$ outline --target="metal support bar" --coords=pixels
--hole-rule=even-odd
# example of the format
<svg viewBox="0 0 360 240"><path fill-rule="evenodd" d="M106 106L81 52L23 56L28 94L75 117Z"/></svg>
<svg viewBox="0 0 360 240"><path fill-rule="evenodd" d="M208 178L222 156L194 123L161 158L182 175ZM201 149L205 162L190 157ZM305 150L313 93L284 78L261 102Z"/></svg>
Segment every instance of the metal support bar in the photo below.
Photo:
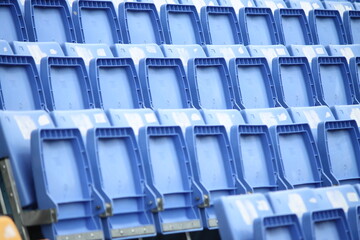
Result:
<svg viewBox="0 0 360 240"><path fill-rule="evenodd" d="M21 214L22 216L22 209L20 200L18 194L9 158L0 159L0 165L2 182L3 182L1 198L0 202L5 205L0 208L4 214L12 216L13 219L23 240L30 240L29 235L26 228L23 224Z"/></svg>
<svg viewBox="0 0 360 240"><path fill-rule="evenodd" d="M9 158L0 159L0 172L1 176L0 181L1 185L0 198L0 209L3 214L11 216L13 219L23 240L30 240L28 232L26 227L30 226L34 226L53 223L53 222L57 222L57 214L55 209L37 210L23 210L21 204L14 178L11 165Z"/></svg>

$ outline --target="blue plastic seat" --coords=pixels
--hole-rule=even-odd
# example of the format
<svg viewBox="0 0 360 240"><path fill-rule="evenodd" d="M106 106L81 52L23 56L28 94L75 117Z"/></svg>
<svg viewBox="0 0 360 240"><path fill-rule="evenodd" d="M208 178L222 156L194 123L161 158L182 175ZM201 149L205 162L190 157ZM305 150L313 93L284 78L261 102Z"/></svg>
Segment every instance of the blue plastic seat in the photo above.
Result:
<svg viewBox="0 0 360 240"><path fill-rule="evenodd" d="M145 107L156 109L171 109L192 108L192 102L189 85L185 72L180 59L162 58L164 59L147 58L140 61L140 67L139 74L141 87L144 98Z"/></svg>
<svg viewBox="0 0 360 240"><path fill-rule="evenodd" d="M0 73L1 77L0 80L1 84L0 91L0 106L1 110L21 111L38 110L46 109L44 92L41 80L34 61L32 57L28 56L4 55L0 55Z"/></svg>
<svg viewBox="0 0 360 240"><path fill-rule="evenodd" d="M99 58L91 60L90 64L90 79L94 95L95 105L96 108L111 109L128 109L141 108L144 106L144 102L139 79L132 59L128 58Z"/></svg>
<svg viewBox="0 0 360 240"><path fill-rule="evenodd" d="M234 90L232 84L225 59L221 58L195 58L189 60L189 65L188 76L190 85L191 95L193 99L194 106L199 109L237 109L238 107L235 100Z"/></svg>
<svg viewBox="0 0 360 240"><path fill-rule="evenodd" d="M311 64L312 60L317 57L322 56L328 56L328 52L327 51L323 45L290 45L289 47L288 45L288 50L291 56L304 57L306 57L307 58L309 63Z"/></svg>
<svg viewBox="0 0 360 240"><path fill-rule="evenodd" d="M274 16L277 28L279 32L279 36L281 44L288 45L294 44L297 45L312 45L313 43L312 37L309 25L307 19L303 10L301 9L280 9L274 12Z"/></svg>
<svg viewBox="0 0 360 240"><path fill-rule="evenodd" d="M215 210L219 219L219 231L222 239L232 240L251 239L257 239L261 240L270 239L274 240L277 239L281 240L290 239L305 239L298 219L295 214L275 215L271 208L271 207L266 198L263 194L250 194L248 195L243 195L224 197L215 203Z"/></svg>
<svg viewBox="0 0 360 240"><path fill-rule="evenodd" d="M41 59L45 57L51 56L60 57L64 56L63 50L57 42L26 42L14 41L12 44L14 51L15 54L18 55L28 56L32 56L35 62L39 72L40 72L40 69Z"/></svg>
<svg viewBox="0 0 360 240"><path fill-rule="evenodd" d="M45 96L47 104L47 108L51 111L56 110L75 110L90 109L94 108L94 100L90 83L83 59L82 58L68 57L48 57L42 59L41 66L41 77L44 88Z"/></svg>
<svg viewBox="0 0 360 240"><path fill-rule="evenodd" d="M146 126L156 126L160 125L159 121L156 115L153 110L144 108L142 109L110 109L106 111L106 113L110 122L112 126L119 127L131 127L136 135L137 137L139 133L139 129Z"/></svg>
<svg viewBox="0 0 360 240"><path fill-rule="evenodd" d="M254 57L252 58L236 58L231 60L229 68L234 88L235 96L237 103L242 109L269 108L278 107L280 106L277 100L277 96L275 91L275 87L271 73L269 67L265 58Z"/></svg>
<svg viewBox="0 0 360 240"><path fill-rule="evenodd" d="M309 19L309 23L313 38L315 44L329 45L334 44L347 44L347 40L344 26L339 12L335 10L329 10L317 9L310 12Z"/></svg>
<svg viewBox="0 0 360 240"><path fill-rule="evenodd" d="M76 129L40 129L32 133L31 141L32 164L38 208L41 209L55 209L57 221L51 224L42 225L42 232L46 238L53 239L76 237L81 239L91 235L98 239L103 239L103 232L101 226L100 214L105 212L105 201L100 197L93 184L93 179L90 168L90 164L86 153L86 149L82 140L80 132Z"/></svg>
<svg viewBox="0 0 360 240"><path fill-rule="evenodd" d="M216 0L180 0L178 1L182 4L189 5L194 5L199 13L201 12L202 7L209 6L219 6L218 1Z"/></svg>
<svg viewBox="0 0 360 240"><path fill-rule="evenodd" d="M254 0L256 4L257 7L265 8L269 8L271 9L274 14L276 10L279 9L287 8L287 7L286 3L282 0Z"/></svg>
<svg viewBox="0 0 360 240"><path fill-rule="evenodd" d="M240 28L238 20L237 15L232 7L207 6L201 9L201 21L204 32L206 44L221 45L230 45L243 44L243 37Z"/></svg>
<svg viewBox="0 0 360 240"><path fill-rule="evenodd" d="M218 0L220 6L226 6L233 7L236 13L237 14L238 14L240 9L244 7L255 7L256 5L253 0Z"/></svg>
<svg viewBox="0 0 360 240"><path fill-rule="evenodd" d="M90 61L95 58L108 58L113 57L113 55L109 47L109 45L105 44L85 44L69 43L65 43L63 47L66 56L73 57L80 57L84 60L86 67L89 67Z"/></svg>
<svg viewBox="0 0 360 240"><path fill-rule="evenodd" d="M160 13L161 9L162 6L168 4L175 4L180 5L179 0L154 0L156 1L152 0L138 0L138 2L147 3L154 3L159 13Z"/></svg>
<svg viewBox="0 0 360 240"><path fill-rule="evenodd" d="M72 15L74 23L76 30L77 38L79 43L87 43L106 44L110 45L116 43L121 43L122 39L119 21L117 17L116 11L112 2L110 1L96 1L82 0L78 0L73 3L72 9L73 15Z"/></svg>
<svg viewBox="0 0 360 240"><path fill-rule="evenodd" d="M0 158L9 158L12 168L12 170L20 199L20 203L22 207L32 207L36 206L36 200L33 176L31 168L31 161L30 140L32 131L39 128L50 128L55 127L51 119L48 115L45 110L29 111L22 110L20 111L0 111L0 141L3 143L0 148Z"/></svg>
<svg viewBox="0 0 360 240"><path fill-rule="evenodd" d="M237 173L240 181L248 184L249 191L258 192L263 192L274 191L284 189L288 189L284 182L280 179L278 167L273 146L267 126L255 125L241 125L231 127L231 145L234 153L234 157L237 169Z"/></svg>
<svg viewBox="0 0 360 240"><path fill-rule="evenodd" d="M309 13L314 10L317 9L325 9L323 5L322 1L318 0L287 0L287 3L290 8L299 9L303 9L307 17L309 17Z"/></svg>
<svg viewBox="0 0 360 240"><path fill-rule="evenodd" d="M201 25L199 16L196 9L194 5L187 5L165 4L161 9L161 14L160 14L162 26L164 30L165 40L165 44L176 44L180 45L197 44L203 45L205 42L203 29Z"/></svg>
<svg viewBox="0 0 360 240"><path fill-rule="evenodd" d="M265 108L249 109L245 109L241 111L245 121L247 124L258 125L265 125L269 127L276 125L287 124L292 124L293 122L289 114L285 108L281 107L277 107L275 108Z"/></svg>
<svg viewBox="0 0 360 240"><path fill-rule="evenodd" d="M250 57L250 56L245 46L241 45L206 45L204 46L203 47L205 52L208 57L220 57L225 58L225 60L229 63L232 58Z"/></svg>
<svg viewBox="0 0 360 240"><path fill-rule="evenodd" d="M286 56L290 56L288 51L286 47L282 45L249 45L247 47L251 57L264 57L267 59L269 67L270 66L272 66L272 62L274 58Z"/></svg>
<svg viewBox="0 0 360 240"><path fill-rule="evenodd" d="M119 19L122 32L123 39L123 43L130 44L150 44L148 43L163 44L164 42L164 35L162 27L160 22L160 18L157 12L155 4L150 3L146 3L124 2L119 5Z"/></svg>
<svg viewBox="0 0 360 240"><path fill-rule="evenodd" d="M338 185L341 184L350 184L359 183L360 177L360 163L357 156L360 154L360 135L358 127L355 121L351 120L352 121L347 121L335 122L337 121L323 123L319 125L319 137L318 146L325 173L329 176L334 176L333 182Z"/></svg>
<svg viewBox="0 0 360 240"><path fill-rule="evenodd" d="M351 77L350 72L347 61L345 57L319 57L313 60L312 69L317 95L319 100L322 101L329 106L342 105L348 105L357 104L358 102L355 95L358 95L359 89L358 85L354 83Z"/></svg>
<svg viewBox="0 0 360 240"><path fill-rule="evenodd" d="M326 9L335 10L339 11L340 15L341 16L343 17L344 13L351 10L355 10L355 8L351 2L349 1L345 1L341 0L337 1L329 0L325 0L327 1L323 1L323 5L324 5Z"/></svg>
<svg viewBox="0 0 360 240"><path fill-rule="evenodd" d="M112 211L111 215L101 221L106 239L124 239L154 236L156 233L154 219L152 214L147 206L147 199L151 199L151 194L145 182L144 167L140 156L139 149L135 136L131 128L96 128L89 131L87 146L91 167L94 178L94 183L96 188L106 203L110 204Z"/></svg>
<svg viewBox="0 0 360 240"><path fill-rule="evenodd" d="M327 47L328 53L329 51L330 56L345 56L349 63L351 59L351 58L360 56L360 44L353 44L349 45L330 45Z"/></svg>
<svg viewBox="0 0 360 240"><path fill-rule="evenodd" d="M53 1L49 0L44 1L38 0L30 0L25 2L25 20L28 32L29 40L35 42L56 42L60 43L69 42L76 42L76 35L73 22L70 14L68 5L66 0Z"/></svg>
<svg viewBox="0 0 360 240"><path fill-rule="evenodd" d="M336 197L340 196L337 194L329 193L334 196L332 204L324 199L324 196L318 195L317 191L325 190L328 192L332 192L333 187L329 188L309 189L300 189L285 191L272 192L267 195L268 200L276 214L288 214L295 213L301 221L302 228L305 235L305 239L344 239L352 239L347 219L344 210L336 204L343 201Z"/></svg>
<svg viewBox="0 0 360 240"><path fill-rule="evenodd" d="M158 45L154 44L115 44L116 45L113 45L111 51L112 49L113 54L115 57L126 58L130 58L133 60L138 72L138 67L139 63L142 58L162 58L164 57L163 53Z"/></svg>
<svg viewBox="0 0 360 240"><path fill-rule="evenodd" d="M100 127L108 127L110 124L104 112L99 109L94 109L95 105L93 93L88 74L84 62L82 58L68 57L48 57L42 59L41 68L41 73L47 105L47 107L51 112L52 119L57 127L66 128L78 128L86 142L87 131L95 126Z"/></svg>
<svg viewBox="0 0 360 240"><path fill-rule="evenodd" d="M14 56L0 56L0 75L1 73L0 83L1 87L0 92L0 106L1 110L0 119L1 140L3 143L0 149L0 155L2 158L9 157L12 166L14 175L22 207L30 206L35 204L35 197L31 167L30 138L31 132L40 127L52 127L54 126L50 118L45 111L46 107L44 93L43 89L35 63L32 57L26 56Z"/></svg>
<svg viewBox="0 0 360 240"><path fill-rule="evenodd" d="M315 85L310 66L307 59L304 57L280 57L273 60L273 71L274 81L278 98L278 100L282 106L288 107L302 107L317 106L321 104L326 104L323 102L319 102L316 96L316 92Z"/></svg>
<svg viewBox="0 0 360 240"><path fill-rule="evenodd" d="M28 36L23 16L21 9L17 0L2 0L0 3L0 10L2 14L0 16L0 22L4 23L2 26L0 33L0 40L5 40L9 42L16 41L28 41Z"/></svg>
<svg viewBox="0 0 360 240"><path fill-rule="evenodd" d="M191 96L189 85L181 60L176 58L175 59L169 58L158 59L154 58L147 58L140 61L140 68L139 72L140 83L144 99L144 107L155 109L159 120L162 125L176 125L181 126L184 131L189 125L205 124L199 112L193 108L193 102Z"/></svg>
<svg viewBox="0 0 360 240"><path fill-rule="evenodd" d="M360 232L358 227L359 219L359 196L356 190L356 185L343 185L341 186L336 186L328 188L320 188L315 190L315 194L319 197L316 199L322 200L322 205L328 205L332 207L342 208L346 214L349 225L350 230L352 234L353 239L358 239L360 235L359 234Z"/></svg>
<svg viewBox="0 0 360 240"><path fill-rule="evenodd" d="M230 147L230 143L225 130L224 126L195 126L188 129L186 133L187 146L188 146L190 155L191 163L194 174L194 179L207 199L207 203L201 211L204 227L210 229L214 229L218 228L218 221L213 206L215 201L221 197L248 192L243 185L237 178L237 174L235 168L235 161Z"/></svg>
<svg viewBox="0 0 360 240"><path fill-rule="evenodd" d="M206 56L205 52L204 51L201 46L197 45L162 45L161 48L163 52L165 57L170 58L180 58L184 67L186 72L188 69L188 63L189 59L196 58L205 58Z"/></svg>
<svg viewBox="0 0 360 240"><path fill-rule="evenodd" d="M150 206L153 211L158 233L167 234L179 232L185 232L202 230L203 223L201 222L200 210L197 206L202 206L205 202L205 198L203 194L194 182L187 148L180 127L146 127L140 129L139 140L139 144L143 159L147 184L155 195L156 201Z"/></svg>
<svg viewBox="0 0 360 240"><path fill-rule="evenodd" d="M210 109L206 109L204 110L200 110L205 123L208 125L221 125L225 127L229 136L230 136L230 132L232 127L236 125L241 125L245 124L245 121L239 110L235 109L229 109L223 110L215 109L217 110Z"/></svg>
<svg viewBox="0 0 360 240"><path fill-rule="evenodd" d="M274 146L276 155L278 162L280 176L285 182L289 188L316 187L330 186L333 184L328 177L324 173L319 154L315 141L312 135L311 130L308 124L293 124L291 125L283 125L273 126L270 128L270 132Z"/></svg>
<svg viewBox="0 0 360 240"><path fill-rule="evenodd" d="M344 25L346 32L349 45L350 44L360 44L360 34L358 30L360 27L360 11L348 11L344 13L343 22L344 20Z"/></svg>
<svg viewBox="0 0 360 240"><path fill-rule="evenodd" d="M244 45L275 45L280 43L279 35L271 9L267 8L254 8L246 7L240 9L239 17L239 21L241 29L243 34L244 40Z"/></svg>

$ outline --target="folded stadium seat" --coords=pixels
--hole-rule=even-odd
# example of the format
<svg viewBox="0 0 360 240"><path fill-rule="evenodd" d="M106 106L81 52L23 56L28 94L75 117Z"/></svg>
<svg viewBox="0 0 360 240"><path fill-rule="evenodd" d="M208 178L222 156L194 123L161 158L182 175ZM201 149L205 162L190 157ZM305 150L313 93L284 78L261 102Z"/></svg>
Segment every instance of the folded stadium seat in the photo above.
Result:
<svg viewBox="0 0 360 240"><path fill-rule="evenodd" d="M208 57L221 57L225 59L228 63L229 65L230 60L233 58L250 57L249 53L244 45L206 45L204 46L203 47L205 52Z"/></svg>
<svg viewBox="0 0 360 240"><path fill-rule="evenodd" d="M153 194L145 182L144 167L140 156L139 147L136 141L134 133L131 128L96 128L89 130L87 148L95 186L101 196L111 209L111 215L102 219L102 224L105 236L105 239L128 239L152 236L156 235L155 222L152 214L150 210L155 207L156 201ZM150 207L148 201L154 202Z"/></svg>
<svg viewBox="0 0 360 240"><path fill-rule="evenodd" d="M76 35L73 22L69 10L68 4L66 0L52 1L28 0L30 1L25 1L25 20L29 38L30 41L35 42L57 42L61 44L65 42L76 42Z"/></svg>
<svg viewBox="0 0 360 240"><path fill-rule="evenodd" d="M186 135L187 145L189 150L192 168L194 175L194 180L201 190L207 200L206 205L201 208L201 213L204 227L210 229L218 229L218 222L213 205L215 201L221 197L246 193L248 190L237 178L236 168L234 159L229 140L226 133L226 129L222 126L195 126L188 128Z"/></svg>
<svg viewBox="0 0 360 240"><path fill-rule="evenodd" d="M99 109L95 109L94 95L83 59L75 57L47 57L42 59L41 64L41 78L44 89L47 108L51 111L51 115L56 126L64 128L78 128L85 140L86 138L87 130L96 126L99 127L108 127L110 124L103 110Z"/></svg>
<svg viewBox="0 0 360 240"><path fill-rule="evenodd" d="M322 56L328 56L328 52L327 51L323 45L290 45L289 47L288 45L288 50L291 56L304 57L306 57L307 58L309 63L311 64L312 60L317 57Z"/></svg>
<svg viewBox="0 0 360 240"><path fill-rule="evenodd" d="M280 9L287 8L287 7L286 3L282 0L254 0L257 7L265 8L269 8L271 9L274 14L275 12L275 10Z"/></svg>
<svg viewBox="0 0 360 240"><path fill-rule="evenodd" d="M328 177L324 172L318 150L310 128L308 124L289 124L287 125L279 125L270 127L270 132L275 150L276 158L278 162L280 176L289 188L317 187L330 186L334 184L331 180L333 176Z"/></svg>
<svg viewBox="0 0 360 240"><path fill-rule="evenodd" d="M254 8L246 7L240 9L239 16L239 21L241 29L243 35L244 45L275 45L280 43L279 35L272 12L270 8Z"/></svg>
<svg viewBox="0 0 360 240"><path fill-rule="evenodd" d="M205 41L206 44L219 45L232 45L243 44L243 38L236 13L232 7L207 6L201 9L201 21L203 29L204 29Z"/></svg>
<svg viewBox="0 0 360 240"><path fill-rule="evenodd" d="M331 107L336 119L343 120L356 120L359 126L359 113L360 111L358 101L356 98L359 90L359 84L352 80L349 68L345 57L317 57L312 64L312 69L318 98L325 102L327 106Z"/></svg>
<svg viewBox="0 0 360 240"><path fill-rule="evenodd" d="M63 49L66 56L71 57L79 57L83 58L84 61L87 68L89 68L90 62L92 59L97 58L108 58L113 57L113 54L109 47L109 45L105 44L84 44L70 43L66 43L63 45Z"/></svg>
<svg viewBox="0 0 360 240"><path fill-rule="evenodd" d="M176 58L165 58L161 59L155 58L145 58L140 61L140 65L139 76L141 88L144 99L144 104L146 108L150 108L156 111L159 122L163 125L180 126L185 133L187 127L194 125L201 125L205 124L199 111L194 108L189 85L181 60Z"/></svg>
<svg viewBox="0 0 360 240"><path fill-rule="evenodd" d="M273 74L278 100L282 106L286 107L292 119L296 123L307 123L310 127L315 140L317 140L318 128L318 124L321 122L336 120L330 109L321 98L318 99L314 81L309 63L305 57L281 57L273 61Z"/></svg>
<svg viewBox="0 0 360 240"><path fill-rule="evenodd" d="M240 8L247 7L255 7L256 5L253 0L218 0L218 2L220 6L224 6L233 7L235 11L236 15L237 13L238 15Z"/></svg>
<svg viewBox="0 0 360 240"><path fill-rule="evenodd" d="M313 41L309 25L307 19L303 10L301 9L280 9L275 11L274 15L277 28L279 32L280 43L286 46L291 45L312 45Z"/></svg>
<svg viewBox="0 0 360 240"><path fill-rule="evenodd" d="M50 224L42 225L42 232L45 238L52 239L69 239L73 238L86 239L103 239L103 233L101 225L100 215L105 214L108 210L103 199L99 195L95 188L86 149L82 140L81 134L78 129L40 129L33 132L31 138L32 170L33 170L38 209L54 209L57 221Z"/></svg>
<svg viewBox="0 0 360 240"><path fill-rule="evenodd" d="M23 16L21 9L17 0L10 0L6 1L4 0L0 2L0 10L2 13L0 16L0 22L4 23L0 32L0 40L5 40L9 42L16 41L28 41L28 37Z"/></svg>
<svg viewBox="0 0 360 240"><path fill-rule="evenodd" d="M206 55L202 47L198 45L172 45L166 44L161 46L161 49L165 57L170 58L180 58L184 67L186 72L188 71L188 63L190 59L197 58L206 58Z"/></svg>
<svg viewBox="0 0 360 240"><path fill-rule="evenodd" d="M307 17L309 17L309 13L314 10L317 9L325 9L323 5L322 1L318 0L287 0L287 4L290 8L299 9L303 9Z"/></svg>
<svg viewBox="0 0 360 240"><path fill-rule="evenodd" d="M123 41L123 43L128 44L148 44L150 43L159 44L159 45L164 43L164 35L159 16L155 5L151 3L128 2L120 3L118 12Z"/></svg>
<svg viewBox="0 0 360 240"><path fill-rule="evenodd" d="M242 113L247 124L265 125L270 126L280 124L288 124L292 123L291 119L286 109L281 106L277 100L277 96L272 76L267 62L265 58L253 57L255 58L235 58L230 61L230 73L232 80L235 94L235 98L239 106L243 109Z"/></svg>
<svg viewBox="0 0 360 240"><path fill-rule="evenodd" d="M203 29L201 25L199 16L194 5L165 4L161 9L160 15L162 26L164 30L165 42L166 44L185 45L198 44L203 45L205 42Z"/></svg>
<svg viewBox="0 0 360 240"><path fill-rule="evenodd" d="M278 167L275 157L274 149L267 126L255 125L240 125L231 127L231 136L230 141L234 154L234 159L238 177L247 189L251 189L252 193L274 191L287 188L286 184L280 179Z"/></svg>
<svg viewBox="0 0 360 240"><path fill-rule="evenodd" d="M202 7L209 6L219 6L218 1L216 0L178 0L180 4L189 5L194 5L199 13L201 12Z"/></svg>
<svg viewBox="0 0 360 240"><path fill-rule="evenodd" d="M360 26L360 11L348 11L344 13L344 15L343 19L346 32L349 45L350 44L360 44L360 34L358 30L359 30Z"/></svg>
<svg viewBox="0 0 360 240"><path fill-rule="evenodd" d="M73 2L72 12L72 16L76 30L77 38L79 43L83 43L106 44L111 45L117 43L121 43L122 39L119 21L117 17L116 11L112 2L110 1L99 1L79 0Z"/></svg>
<svg viewBox="0 0 360 240"><path fill-rule="evenodd" d="M328 187L330 188L307 189L300 189L285 191L272 192L267 194L267 198L275 213L278 214L296 214L301 222L302 228L305 235L305 239L352 239L350 230L346 215L345 209L343 209L344 198L338 189L340 187ZM353 194L357 193L353 190L347 193ZM319 191L323 191L324 193L317 194Z"/></svg>
<svg viewBox="0 0 360 240"><path fill-rule="evenodd" d="M359 204L360 202L357 190L358 183L357 185L349 185L337 186L326 188L319 188L314 191L317 196L317 199L321 200L322 204L327 204L331 207L336 208L342 208L346 214L350 229L353 239L359 239L360 235L360 232L358 227L360 210L359 212Z"/></svg>
<svg viewBox="0 0 360 240"><path fill-rule="evenodd" d="M15 54L17 55L28 56L32 56L34 60L38 70L38 72L40 72L40 68L41 60L43 57L52 56L61 56L59 57L65 56L61 47L58 42L26 42L14 41L12 44L13 49Z"/></svg>
<svg viewBox="0 0 360 240"><path fill-rule="evenodd" d="M140 128L146 125L160 125L155 114L151 109L145 109L143 96L141 90L140 82L133 62L131 58L95 58L90 63L90 79L94 95L95 108L99 108L104 109L112 126L121 127L132 127L137 137L139 128Z"/></svg>
<svg viewBox="0 0 360 240"><path fill-rule="evenodd" d="M335 176L335 184L338 185L360 183L360 163L357 156L360 154L360 134L356 121L352 120L350 121L337 121L321 123L319 126L319 135L318 146L325 173L329 176Z"/></svg>
<svg viewBox="0 0 360 240"><path fill-rule="evenodd" d="M201 109L205 122L208 123L214 124L212 117L220 113L215 121L222 120L218 117L224 114L228 116L223 120L221 124L226 124L225 126L229 132L231 126L234 125L242 124L243 120L237 110L239 107L236 102L234 91L238 90L233 87L225 59L221 58L195 58L189 60L189 68L188 75L190 86L191 94L194 106L198 109Z"/></svg>
<svg viewBox="0 0 360 240"><path fill-rule="evenodd" d="M355 10L355 8L353 4L349 1L337 0L338 1L331 0L327 0L323 1L324 8L331 10L335 10L339 11L341 17L343 17L345 13L351 10Z"/></svg>
<svg viewBox="0 0 360 240"><path fill-rule="evenodd" d="M330 56L345 56L349 63L351 59L351 58L360 56L360 44L353 44L349 45L331 45L327 46L327 50L328 50Z"/></svg>
<svg viewBox="0 0 360 240"><path fill-rule="evenodd" d="M267 59L269 67L270 65L271 67L274 58L286 56L290 56L288 51L286 47L283 45L248 45L247 48L250 55L250 56L255 57L264 57Z"/></svg>
<svg viewBox="0 0 360 240"><path fill-rule="evenodd" d="M345 29L339 12L335 10L329 10L317 9L310 12L309 19L309 23L313 38L315 44L319 44L327 46L328 45L347 44L347 39Z"/></svg>
<svg viewBox="0 0 360 240"><path fill-rule="evenodd" d="M157 44L114 44L111 49L115 57L126 58L130 58L133 60L137 70L138 72L139 63L141 59L146 58L162 58L165 56L164 55L160 48Z"/></svg>
<svg viewBox="0 0 360 240"><path fill-rule="evenodd" d="M19 232L16 227L13 221L10 217L6 216L0 216L0 235L1 239L6 240L21 240L21 238Z"/></svg>
<svg viewBox="0 0 360 240"><path fill-rule="evenodd" d="M0 56L1 92L1 102L0 106L2 110L0 114L1 140L2 144L0 150L0 154L1 158L9 158L17 187L21 205L24 207L35 206L35 197L31 167L30 138L31 132L35 129L42 127L54 127L51 119L46 112L46 107L44 93L37 69L33 58L28 56Z"/></svg>
<svg viewBox="0 0 360 240"><path fill-rule="evenodd" d="M194 181L187 147L180 127L153 126L149 126L140 129L139 140L139 144L143 159L146 180L151 190L155 195L156 202L152 202L154 216L158 233L167 234L202 230L203 226L201 219L199 206L204 206L207 202L207 200Z"/></svg>
<svg viewBox="0 0 360 240"><path fill-rule="evenodd" d="M304 239L304 235L297 217L295 214L282 214L284 215L275 214L266 198L263 194L250 194L246 195L231 196L222 198L215 203L215 210L219 220L219 229L222 239L231 240L243 240L241 239L257 240L272 239L270 240L281 239Z"/></svg>

